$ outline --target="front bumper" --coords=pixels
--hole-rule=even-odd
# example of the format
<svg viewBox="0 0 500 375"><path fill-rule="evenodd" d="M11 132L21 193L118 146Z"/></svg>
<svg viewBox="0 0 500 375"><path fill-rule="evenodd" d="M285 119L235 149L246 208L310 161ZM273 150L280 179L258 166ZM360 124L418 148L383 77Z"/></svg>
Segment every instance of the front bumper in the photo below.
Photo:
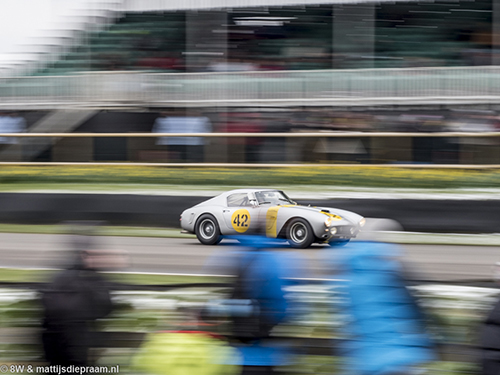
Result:
<svg viewBox="0 0 500 375"><path fill-rule="evenodd" d="M351 239L356 237L360 230L360 226L348 225L341 226L335 226L325 229L325 234L320 238L327 242L333 239ZM332 233L332 228L335 228L334 233Z"/></svg>

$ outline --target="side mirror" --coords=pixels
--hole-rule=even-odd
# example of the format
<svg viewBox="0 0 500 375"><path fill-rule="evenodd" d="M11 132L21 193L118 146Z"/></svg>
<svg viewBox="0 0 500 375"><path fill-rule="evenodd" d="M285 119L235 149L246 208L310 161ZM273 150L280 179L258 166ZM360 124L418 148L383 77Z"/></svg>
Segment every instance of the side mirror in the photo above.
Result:
<svg viewBox="0 0 500 375"><path fill-rule="evenodd" d="M251 199L250 202L253 207L257 207L258 205L258 201L255 199Z"/></svg>

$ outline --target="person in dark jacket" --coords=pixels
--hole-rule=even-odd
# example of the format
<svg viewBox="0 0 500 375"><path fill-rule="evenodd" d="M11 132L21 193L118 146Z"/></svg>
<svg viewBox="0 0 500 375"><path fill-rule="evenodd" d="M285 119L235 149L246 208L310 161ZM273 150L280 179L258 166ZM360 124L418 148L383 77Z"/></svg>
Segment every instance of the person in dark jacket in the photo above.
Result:
<svg viewBox="0 0 500 375"><path fill-rule="evenodd" d="M73 252L74 260L68 268L57 273L41 292L41 301L43 309L43 325L42 342L46 361L51 365L70 366L68 365L83 366L90 364L89 357L89 348L95 344L95 334L94 326L96 321L107 316L112 310L109 285L102 275L97 271L103 263L103 259L109 259L109 255L97 250L91 250L88 241L79 239L77 249Z"/></svg>

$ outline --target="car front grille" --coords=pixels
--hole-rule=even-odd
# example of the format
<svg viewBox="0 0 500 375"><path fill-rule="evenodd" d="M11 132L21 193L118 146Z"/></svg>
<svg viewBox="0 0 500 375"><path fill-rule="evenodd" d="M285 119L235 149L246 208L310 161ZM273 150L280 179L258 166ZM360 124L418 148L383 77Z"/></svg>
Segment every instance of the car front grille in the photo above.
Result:
<svg viewBox="0 0 500 375"><path fill-rule="evenodd" d="M340 226L338 227L337 228L337 235L347 235L351 236L351 230L352 226Z"/></svg>

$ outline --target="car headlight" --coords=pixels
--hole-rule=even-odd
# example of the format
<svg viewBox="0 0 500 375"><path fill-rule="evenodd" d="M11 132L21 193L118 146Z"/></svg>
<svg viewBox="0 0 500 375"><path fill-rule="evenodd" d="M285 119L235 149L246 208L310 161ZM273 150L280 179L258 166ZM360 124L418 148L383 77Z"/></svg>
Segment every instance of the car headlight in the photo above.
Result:
<svg viewBox="0 0 500 375"><path fill-rule="evenodd" d="M337 229L338 228L334 227L332 228L331 229L331 234L334 235L337 233Z"/></svg>
<svg viewBox="0 0 500 375"><path fill-rule="evenodd" d="M366 220L367 219L363 218L359 221L359 226L362 227L366 224Z"/></svg>
<svg viewBox="0 0 500 375"><path fill-rule="evenodd" d="M328 217L327 220L326 218L324 223L326 227L327 227L331 226L333 219L332 217Z"/></svg>

